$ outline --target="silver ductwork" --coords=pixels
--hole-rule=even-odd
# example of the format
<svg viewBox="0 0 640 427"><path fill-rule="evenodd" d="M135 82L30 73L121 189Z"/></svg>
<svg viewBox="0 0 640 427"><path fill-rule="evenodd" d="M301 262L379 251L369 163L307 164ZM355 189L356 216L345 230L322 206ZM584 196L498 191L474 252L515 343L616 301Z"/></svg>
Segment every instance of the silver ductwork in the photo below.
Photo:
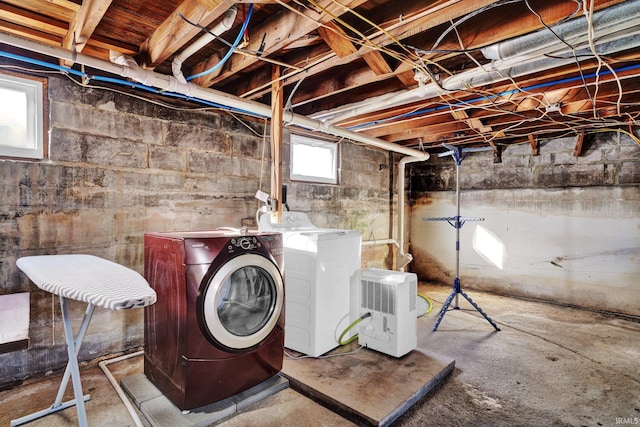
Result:
<svg viewBox="0 0 640 427"><path fill-rule="evenodd" d="M378 110L400 106L439 96L448 91L462 91L532 74L575 63L572 50L548 30L544 29L527 35L481 49L486 57L493 60L490 64L448 77L437 83L426 83L413 90L406 90L387 94L312 115L313 119L333 124ZM595 13L592 20L598 54L606 55L640 46L640 1L628 1ZM579 17L553 27L554 32L567 41L579 53L591 54L588 37L588 23L585 17ZM553 59L544 55L554 55Z"/></svg>

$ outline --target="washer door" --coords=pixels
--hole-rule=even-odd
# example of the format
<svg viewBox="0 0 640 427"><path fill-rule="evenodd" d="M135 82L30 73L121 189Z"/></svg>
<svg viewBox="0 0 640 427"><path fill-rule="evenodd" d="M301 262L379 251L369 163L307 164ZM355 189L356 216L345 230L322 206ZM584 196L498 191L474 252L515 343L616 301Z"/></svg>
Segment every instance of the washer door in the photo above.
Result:
<svg viewBox="0 0 640 427"><path fill-rule="evenodd" d="M282 277L276 265L266 257L254 254L244 254L231 259L220 267L212 276L204 288L202 303L204 326L213 339L227 348L239 350L253 347L265 339L277 324L281 314L284 302L284 289Z"/></svg>

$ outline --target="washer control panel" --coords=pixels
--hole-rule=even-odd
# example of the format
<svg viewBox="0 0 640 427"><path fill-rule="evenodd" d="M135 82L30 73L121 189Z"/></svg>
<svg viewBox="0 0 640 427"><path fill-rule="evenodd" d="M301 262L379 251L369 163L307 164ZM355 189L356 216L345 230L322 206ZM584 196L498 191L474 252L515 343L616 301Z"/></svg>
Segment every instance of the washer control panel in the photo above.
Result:
<svg viewBox="0 0 640 427"><path fill-rule="evenodd" d="M243 236L241 237L233 238L229 240L228 250L232 251L236 249L249 250L260 248L262 245L260 241L256 237L252 236Z"/></svg>

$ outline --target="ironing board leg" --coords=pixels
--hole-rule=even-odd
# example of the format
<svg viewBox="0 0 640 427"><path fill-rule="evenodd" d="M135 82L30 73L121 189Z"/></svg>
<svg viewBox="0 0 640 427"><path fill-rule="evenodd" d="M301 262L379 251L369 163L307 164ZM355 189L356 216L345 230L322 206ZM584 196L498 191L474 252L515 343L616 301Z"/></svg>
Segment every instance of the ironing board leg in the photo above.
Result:
<svg viewBox="0 0 640 427"><path fill-rule="evenodd" d="M11 427L17 426L59 411L75 405L78 413L78 422L81 427L86 427L87 423L86 412L84 402L91 398L88 394L83 396L78 362L77 356L96 305L89 304L86 311L78 333L74 340L66 298L61 296L60 299L68 356L69 360L66 367L58 392L55 402L51 407L11 421ZM66 402L62 403L62 399L68 385L69 377L71 377L74 390L74 399Z"/></svg>

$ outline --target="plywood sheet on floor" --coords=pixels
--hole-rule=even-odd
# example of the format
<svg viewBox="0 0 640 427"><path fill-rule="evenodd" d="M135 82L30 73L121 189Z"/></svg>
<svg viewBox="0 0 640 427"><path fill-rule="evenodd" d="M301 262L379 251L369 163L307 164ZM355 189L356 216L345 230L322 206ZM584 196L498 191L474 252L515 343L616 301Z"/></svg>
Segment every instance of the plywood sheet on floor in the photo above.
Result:
<svg viewBox="0 0 640 427"><path fill-rule="evenodd" d="M338 413L360 424L383 426L390 424L433 388L453 370L455 364L454 360L420 349L415 350L401 358L396 358L368 349L352 352L358 347L356 342L328 354L332 357L316 358L285 358L282 374L289 379L291 387L328 407Z"/></svg>

